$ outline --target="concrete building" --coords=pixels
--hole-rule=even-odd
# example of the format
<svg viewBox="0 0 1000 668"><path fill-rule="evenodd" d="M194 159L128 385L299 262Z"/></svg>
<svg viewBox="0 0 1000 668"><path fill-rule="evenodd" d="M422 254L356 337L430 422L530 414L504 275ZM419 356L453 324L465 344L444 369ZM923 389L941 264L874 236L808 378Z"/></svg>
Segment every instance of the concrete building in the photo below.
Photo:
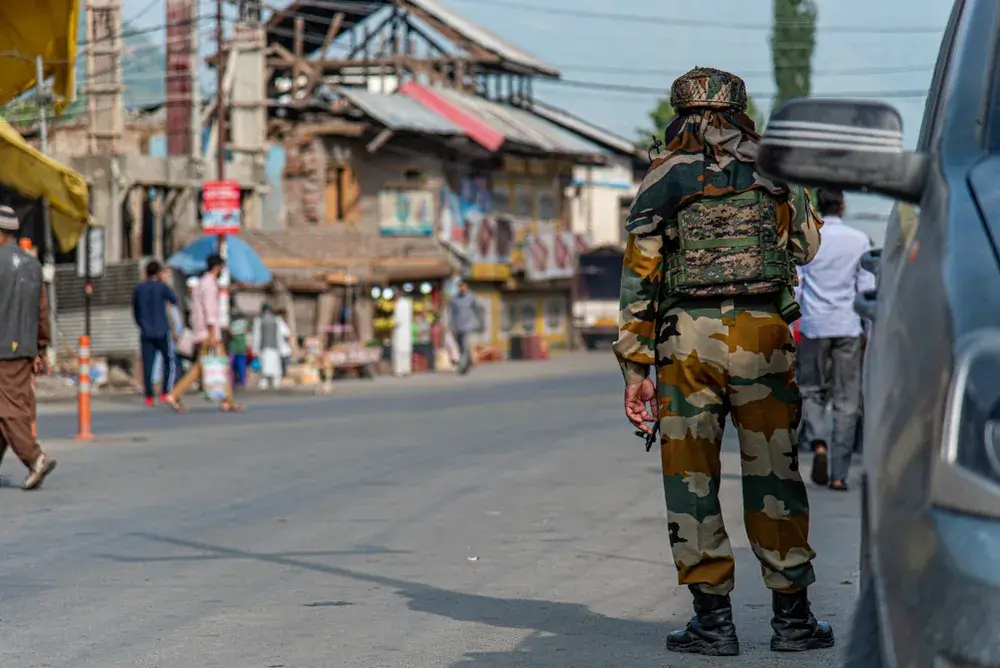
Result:
<svg viewBox="0 0 1000 668"><path fill-rule="evenodd" d="M271 151L268 170L282 164L282 201L265 196L266 224L246 235L285 287L299 331L328 331L332 314L343 313L342 300L351 300L352 320L360 339L385 338L384 295L411 293L426 283L431 291L428 308L440 314L446 278L461 274L471 282L486 307L488 323L479 343L506 353L511 334L536 334L553 347L568 347L575 250L588 242L573 233L587 228L580 220L582 199L591 202L590 226L607 235L616 226L604 212L617 212L621 190L630 180L633 148L619 138L595 140L533 110L532 80L559 76L557 70L462 17L436 0L407 0L403 2L323 5L293 3L267 21L269 87L273 110L272 138L283 145L283 156ZM587 186L584 169L605 170ZM330 57L338 49L348 57Z"/></svg>

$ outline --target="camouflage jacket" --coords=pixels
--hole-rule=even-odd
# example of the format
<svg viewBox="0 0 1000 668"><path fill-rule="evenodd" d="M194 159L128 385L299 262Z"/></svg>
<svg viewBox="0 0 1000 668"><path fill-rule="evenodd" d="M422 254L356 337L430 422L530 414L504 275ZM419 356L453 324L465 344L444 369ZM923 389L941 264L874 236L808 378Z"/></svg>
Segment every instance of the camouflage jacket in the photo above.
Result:
<svg viewBox="0 0 1000 668"><path fill-rule="evenodd" d="M619 337L613 346L627 384L633 384L647 378L656 358L657 315L661 298L664 253L677 238L676 218L664 219L649 211L637 211L634 206L626 226L630 231L624 256L620 294ZM787 248L794 262L799 265L810 262L819 249L821 221L813 209L807 191L797 186L790 186L787 199L780 199L776 204L777 224L780 244Z"/></svg>

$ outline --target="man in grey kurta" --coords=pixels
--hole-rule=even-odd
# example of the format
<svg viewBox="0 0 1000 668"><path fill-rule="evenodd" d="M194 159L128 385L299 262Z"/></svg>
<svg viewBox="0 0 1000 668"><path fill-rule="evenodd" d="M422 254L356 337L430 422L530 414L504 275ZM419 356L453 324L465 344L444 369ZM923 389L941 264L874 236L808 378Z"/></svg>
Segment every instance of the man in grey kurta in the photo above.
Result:
<svg viewBox="0 0 1000 668"><path fill-rule="evenodd" d="M282 369L280 349L280 342L282 334L278 318L269 304L265 303L262 307L260 315L254 323L252 333L252 341L253 347L260 359L260 385L262 389L269 387L274 388L280 386L282 375Z"/></svg>
<svg viewBox="0 0 1000 668"><path fill-rule="evenodd" d="M450 325L460 352L459 373L466 374L471 366L471 357L469 347L469 337L473 332L480 331L483 326L483 310L475 296L470 290L466 282L459 282L459 291L450 301Z"/></svg>
<svg viewBox="0 0 1000 668"><path fill-rule="evenodd" d="M11 208L0 205L0 459L9 446L30 472L21 485L24 490L37 489L56 466L56 460L42 452L32 428L36 412L32 375L43 370L46 351L50 338L47 301L40 263L17 245L18 218Z"/></svg>

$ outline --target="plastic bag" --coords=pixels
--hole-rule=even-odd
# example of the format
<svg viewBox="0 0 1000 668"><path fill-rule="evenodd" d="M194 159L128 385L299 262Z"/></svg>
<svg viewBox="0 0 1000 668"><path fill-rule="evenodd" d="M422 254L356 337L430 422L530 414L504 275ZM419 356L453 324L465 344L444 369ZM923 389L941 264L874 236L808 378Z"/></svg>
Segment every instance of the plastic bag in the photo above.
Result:
<svg viewBox="0 0 1000 668"><path fill-rule="evenodd" d="M204 356L201 361L202 377L202 383L205 394L210 400L220 402L225 399L228 393L229 373L229 358L212 354Z"/></svg>
<svg viewBox="0 0 1000 668"><path fill-rule="evenodd" d="M447 351L451 361L452 365L456 365L459 363L460 355L460 349L452 333L449 330L445 335L444 347Z"/></svg>

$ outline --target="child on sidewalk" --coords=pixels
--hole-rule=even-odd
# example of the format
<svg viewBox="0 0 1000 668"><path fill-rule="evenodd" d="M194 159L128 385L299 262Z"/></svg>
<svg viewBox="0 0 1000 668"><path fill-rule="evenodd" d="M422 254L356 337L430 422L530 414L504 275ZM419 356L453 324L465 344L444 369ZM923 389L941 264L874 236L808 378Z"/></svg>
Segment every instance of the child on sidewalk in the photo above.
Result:
<svg viewBox="0 0 1000 668"><path fill-rule="evenodd" d="M246 383L248 355L247 344L247 336L249 328L248 320L242 313L234 312L230 324L230 333L228 349L233 377L234 388L243 389Z"/></svg>

